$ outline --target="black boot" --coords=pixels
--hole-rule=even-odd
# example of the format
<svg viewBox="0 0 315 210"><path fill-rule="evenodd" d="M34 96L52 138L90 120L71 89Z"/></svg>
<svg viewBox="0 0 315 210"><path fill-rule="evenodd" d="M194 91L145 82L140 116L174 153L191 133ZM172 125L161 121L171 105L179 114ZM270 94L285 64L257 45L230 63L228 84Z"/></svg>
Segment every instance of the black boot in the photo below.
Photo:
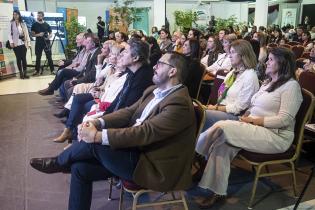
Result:
<svg viewBox="0 0 315 210"><path fill-rule="evenodd" d="M23 72L20 71L19 74L20 72L20 79L24 79L24 75Z"/></svg>
<svg viewBox="0 0 315 210"><path fill-rule="evenodd" d="M24 73L24 79L29 79L29 76L27 76L27 72L25 70Z"/></svg>
<svg viewBox="0 0 315 210"><path fill-rule="evenodd" d="M68 117L69 115L69 111L70 113L69 109L64 108L60 113L55 113L54 116L58 118Z"/></svg>

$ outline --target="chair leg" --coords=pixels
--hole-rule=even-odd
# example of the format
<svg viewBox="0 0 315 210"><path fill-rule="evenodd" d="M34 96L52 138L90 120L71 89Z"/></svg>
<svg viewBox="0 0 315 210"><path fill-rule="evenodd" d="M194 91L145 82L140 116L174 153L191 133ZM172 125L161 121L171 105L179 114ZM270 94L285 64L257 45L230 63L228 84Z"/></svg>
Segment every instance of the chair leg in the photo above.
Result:
<svg viewBox="0 0 315 210"><path fill-rule="evenodd" d="M298 196L297 193L297 188L296 177L295 170L295 166L293 162L290 162L291 166L292 174L293 182L293 186L294 196L297 197Z"/></svg>
<svg viewBox="0 0 315 210"><path fill-rule="evenodd" d="M133 199L132 210L136 210L137 209L138 199L140 196L141 195L144 193L140 190L141 191L137 191L134 195L133 193Z"/></svg>
<svg viewBox="0 0 315 210"><path fill-rule="evenodd" d="M180 194L184 207L184 210L189 210L188 207L186 200L185 195L183 191L181 191Z"/></svg>
<svg viewBox="0 0 315 210"><path fill-rule="evenodd" d="M123 200L124 192L124 188L125 187L121 186L120 196L119 205L119 210L122 210L123 206Z"/></svg>
<svg viewBox="0 0 315 210"><path fill-rule="evenodd" d="M112 189L113 183L113 179L111 176L110 181L110 187L109 191L108 200L112 200Z"/></svg>
<svg viewBox="0 0 315 210"><path fill-rule="evenodd" d="M248 209L252 209L253 204L256 192L257 185L259 177L259 175L261 170L261 166L259 165L256 170L255 177L253 185L251 197L249 202Z"/></svg>
<svg viewBox="0 0 315 210"><path fill-rule="evenodd" d="M172 198L174 201L176 198L175 193L173 192L171 192Z"/></svg>

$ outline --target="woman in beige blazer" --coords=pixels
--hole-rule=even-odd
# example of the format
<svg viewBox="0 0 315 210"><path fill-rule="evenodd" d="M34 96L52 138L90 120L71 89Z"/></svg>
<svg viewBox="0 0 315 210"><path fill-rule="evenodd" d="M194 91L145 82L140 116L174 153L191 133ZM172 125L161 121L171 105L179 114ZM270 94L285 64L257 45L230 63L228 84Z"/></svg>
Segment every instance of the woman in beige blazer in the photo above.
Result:
<svg viewBox="0 0 315 210"><path fill-rule="evenodd" d="M21 79L28 79L27 72L27 63L26 58L27 48L30 47L30 39L29 35L28 30L25 23L22 20L20 12L16 9L13 13L13 18L10 22L9 27L9 32L8 36L10 44L11 48L12 47L16 57L17 64Z"/></svg>

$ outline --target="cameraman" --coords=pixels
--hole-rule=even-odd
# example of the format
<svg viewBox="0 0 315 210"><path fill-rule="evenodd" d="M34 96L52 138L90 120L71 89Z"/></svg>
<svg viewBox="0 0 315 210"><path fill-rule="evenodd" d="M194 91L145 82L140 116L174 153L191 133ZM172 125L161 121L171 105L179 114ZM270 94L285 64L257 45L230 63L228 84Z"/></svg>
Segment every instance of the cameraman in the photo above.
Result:
<svg viewBox="0 0 315 210"><path fill-rule="evenodd" d="M32 34L36 39L35 45L36 63L35 71L33 75L33 76L44 73L42 72L44 71L40 71L40 67L41 61L42 51L44 50L49 64L51 73L53 74L54 68L52 58L51 48L50 43L51 33L52 31L50 26L48 23L44 22L44 12L40 11L37 14L37 22L34 23L31 28Z"/></svg>
<svg viewBox="0 0 315 210"><path fill-rule="evenodd" d="M30 47L30 39L26 25L22 20L21 13L17 10L16 9L13 13L13 18L10 22L10 31L8 36L9 38L10 45L13 50L15 54L18 68L20 75L20 79L28 79L27 72L27 63L26 58L27 48Z"/></svg>

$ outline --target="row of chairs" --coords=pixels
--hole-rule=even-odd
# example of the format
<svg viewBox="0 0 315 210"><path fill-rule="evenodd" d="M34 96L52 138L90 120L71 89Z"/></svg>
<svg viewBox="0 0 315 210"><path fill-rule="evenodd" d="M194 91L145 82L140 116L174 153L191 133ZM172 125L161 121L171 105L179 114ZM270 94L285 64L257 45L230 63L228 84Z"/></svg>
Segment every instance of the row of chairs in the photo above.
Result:
<svg viewBox="0 0 315 210"><path fill-rule="evenodd" d="M269 49L281 46L282 47L288 48L288 49L292 50L296 57L296 59L301 58L306 58L306 59L310 57L310 53L309 52L305 52L305 50L304 46L300 45L300 43L296 45L290 45L289 43L285 44L279 45L275 43L269 43L267 46L268 50Z"/></svg>
<svg viewBox="0 0 315 210"><path fill-rule="evenodd" d="M315 102L314 95L309 91L305 89L302 89L303 101L296 117L295 132L295 138L293 143L289 150L283 153L270 155L271 154L261 154L250 152L243 150L239 153L238 157L247 163L251 165L254 170L255 175L254 182L250 199L248 206L248 210L253 208L257 186L259 178L288 174L292 175L294 195L297 196L297 189L295 171L295 163L299 156L302 148L305 124L308 122L313 113ZM167 194L167 193L171 194L173 199L165 201L157 201L146 203L139 203L139 197L146 193L150 193L155 192L149 189L145 189L133 183L122 181L122 183L120 195L119 210L123 210L123 204L124 192L128 192L132 194L133 198L132 210L145 207L160 205L179 203L183 204L183 209L188 210L188 206L185 198L184 189L176 193L179 193L179 198L176 198L175 191L167 192L156 192L158 193ZM197 140L205 121L205 111L202 104L197 100L193 100L197 125L196 141ZM219 70L216 75L213 84L209 103L215 104L217 96L217 91L227 73L225 70ZM270 172L268 166L277 164L289 164L290 168L280 171L274 172ZM110 190L109 199L111 199L111 193L112 187L111 185ZM263 167L267 169L266 172L262 172ZM301 75L303 80L304 76Z"/></svg>

